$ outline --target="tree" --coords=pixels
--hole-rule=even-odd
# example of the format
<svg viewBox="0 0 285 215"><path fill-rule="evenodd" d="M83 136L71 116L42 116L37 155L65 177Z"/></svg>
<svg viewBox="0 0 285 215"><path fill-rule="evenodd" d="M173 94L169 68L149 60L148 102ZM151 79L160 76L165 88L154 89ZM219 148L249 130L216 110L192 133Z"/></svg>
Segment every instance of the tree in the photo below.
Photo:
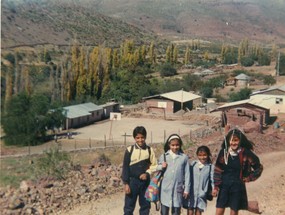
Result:
<svg viewBox="0 0 285 215"><path fill-rule="evenodd" d="M177 73L176 69L169 63L164 63L166 64L161 65L160 69L160 73L161 77L166 77L176 75Z"/></svg>
<svg viewBox="0 0 285 215"><path fill-rule="evenodd" d="M231 93L229 96L229 100L232 102L237 101L244 100L249 98L251 93L252 93L252 90L248 88L244 88L239 91L240 92L235 93Z"/></svg>
<svg viewBox="0 0 285 215"><path fill-rule="evenodd" d="M185 52L184 61L184 63L185 65L189 63L190 59L190 53L188 45Z"/></svg>
<svg viewBox="0 0 285 215"><path fill-rule="evenodd" d="M265 85L269 85L270 86L276 83L276 80L274 79L275 78L270 75L267 75L263 77L263 82Z"/></svg>
<svg viewBox="0 0 285 215"><path fill-rule="evenodd" d="M269 55L265 53L260 53L258 56L258 64L261 66L270 65L271 61L271 59Z"/></svg>
<svg viewBox="0 0 285 215"><path fill-rule="evenodd" d="M156 56L155 51L154 42L151 42L148 53L149 57L149 60L150 64L155 64L156 62Z"/></svg>
<svg viewBox="0 0 285 215"><path fill-rule="evenodd" d="M54 111L50 111L50 107L51 107L49 99L45 95L38 94L31 96L23 92L13 96L7 104L7 108L6 111L3 115L2 121L2 125L5 135L4 140L5 144L10 145L35 145L44 140L46 133L46 128L59 127L64 118L60 109L54 109Z"/></svg>
<svg viewBox="0 0 285 215"><path fill-rule="evenodd" d="M242 66L249 67L253 65L254 64L254 60L252 58L248 57L242 57L241 60L241 62L240 62Z"/></svg>
<svg viewBox="0 0 285 215"><path fill-rule="evenodd" d="M202 85L203 81L202 83L201 77L200 77L196 75L190 75L188 74L183 77L183 86L184 84L183 88L186 90L187 90L191 91L189 90L195 91L199 90Z"/></svg>
<svg viewBox="0 0 285 215"><path fill-rule="evenodd" d="M203 86L205 87L202 87L200 91L204 98L211 98L213 94L213 89L208 86Z"/></svg>
<svg viewBox="0 0 285 215"><path fill-rule="evenodd" d="M276 65L276 71L278 68L279 72L279 75L285 75L285 56L284 54L280 54L279 60L279 64L277 60Z"/></svg>

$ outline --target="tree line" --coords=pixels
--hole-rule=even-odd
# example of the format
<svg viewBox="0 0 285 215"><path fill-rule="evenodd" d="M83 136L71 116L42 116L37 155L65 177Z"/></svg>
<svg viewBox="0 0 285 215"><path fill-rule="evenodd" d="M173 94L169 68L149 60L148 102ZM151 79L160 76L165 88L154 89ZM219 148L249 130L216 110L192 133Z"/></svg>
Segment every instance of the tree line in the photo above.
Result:
<svg viewBox="0 0 285 215"><path fill-rule="evenodd" d="M92 47L88 47L75 43L67 50L56 51L44 49L37 53L30 54L17 51L4 55L5 64L2 60L1 98L2 126L10 144L19 144L20 139L22 144L36 144L38 138L44 139L46 131L62 123L64 116L60 108L66 105L84 102L104 103L110 99L115 99L124 104L138 103L143 97L181 89L194 91L206 98L213 96L214 90L222 87L228 76L225 75L204 80L200 77L192 74L186 74L181 78L171 77L177 74L177 70L182 66L201 67L207 68L219 63L231 64L236 62L242 64L246 62L243 58L250 58L262 65L267 65L275 57L276 49L275 45L270 52L256 45L252 46L247 40L242 41L238 47L231 46L223 44L220 48L210 50L202 45L199 40L194 40L189 44L183 46L171 43L165 46L152 42L148 45L137 45L131 40L127 40L116 48L110 48L103 45ZM285 58L282 54L279 62L280 74L285 74ZM274 83L271 77L266 77L269 84ZM26 141L22 138L27 133L31 134ZM238 94L231 98L240 99ZM20 118L18 113L25 113ZM27 121L32 127L26 126ZM20 138L15 138L17 132ZM38 105L35 101L41 101Z"/></svg>

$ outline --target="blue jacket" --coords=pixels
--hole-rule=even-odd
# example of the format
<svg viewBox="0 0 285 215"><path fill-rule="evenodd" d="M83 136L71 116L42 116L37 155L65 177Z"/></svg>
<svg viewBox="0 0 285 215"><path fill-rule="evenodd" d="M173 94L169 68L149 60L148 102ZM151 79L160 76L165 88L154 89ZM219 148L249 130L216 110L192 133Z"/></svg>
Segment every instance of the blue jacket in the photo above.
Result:
<svg viewBox="0 0 285 215"><path fill-rule="evenodd" d="M185 192L189 193L190 189L190 170L188 156L181 152L173 159L169 152L165 152L166 157L167 167L162 180L161 185L161 195L160 199L162 204L168 207L181 207L182 203L183 193ZM159 165L157 166L157 170L161 170L162 168L161 164L164 162L164 155L161 155L159 159Z"/></svg>

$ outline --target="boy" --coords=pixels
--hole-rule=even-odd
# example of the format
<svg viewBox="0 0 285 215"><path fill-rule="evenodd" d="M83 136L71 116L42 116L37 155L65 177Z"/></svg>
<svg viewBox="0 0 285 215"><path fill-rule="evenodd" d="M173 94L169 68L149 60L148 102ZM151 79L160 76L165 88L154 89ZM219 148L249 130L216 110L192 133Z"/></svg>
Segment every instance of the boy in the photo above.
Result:
<svg viewBox="0 0 285 215"><path fill-rule="evenodd" d="M148 215L150 210L150 202L147 201L144 196L150 180L150 176L152 172L156 171L157 161L152 147L146 145L145 141L147 134L146 129L142 126L137 126L133 131L133 136L135 141L134 145L127 147L124 157L122 175L122 179L124 184L125 196L124 215L132 215L136 205L137 196L139 199L140 210L139 211L140 215Z"/></svg>

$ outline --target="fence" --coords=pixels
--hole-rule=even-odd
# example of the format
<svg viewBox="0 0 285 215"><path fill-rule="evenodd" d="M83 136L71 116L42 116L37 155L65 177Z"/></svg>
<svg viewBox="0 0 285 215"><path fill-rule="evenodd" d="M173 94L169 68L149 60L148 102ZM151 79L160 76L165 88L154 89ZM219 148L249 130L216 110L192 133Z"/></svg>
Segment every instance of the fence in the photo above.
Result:
<svg viewBox="0 0 285 215"><path fill-rule="evenodd" d="M103 140L99 140L90 138L84 139L73 138L69 138L66 136L62 136L58 137L54 140L46 143L42 145L35 146L31 146L23 147L19 149L11 155L1 155L0 159L1 158L10 157L19 157L23 156L41 154L45 151L47 151L51 148L55 146L59 147L60 150L68 152L76 151L101 149L117 147L125 147L129 145L133 144L133 139L132 135L128 135L127 133L124 133L119 141L119 139L115 139L109 138L105 135ZM183 138L184 143L191 142L195 143L196 139L207 137L217 130L217 128L204 127L202 130L202 128L194 130L189 130L188 134L183 134L178 131L177 133ZM147 139L147 143L151 145L154 144L161 144L165 142L168 135L166 130L164 130L163 134L158 141L158 137L154 138L152 131L151 133L150 131ZM219 129L222 135L221 127ZM156 141L152 141L155 139Z"/></svg>

